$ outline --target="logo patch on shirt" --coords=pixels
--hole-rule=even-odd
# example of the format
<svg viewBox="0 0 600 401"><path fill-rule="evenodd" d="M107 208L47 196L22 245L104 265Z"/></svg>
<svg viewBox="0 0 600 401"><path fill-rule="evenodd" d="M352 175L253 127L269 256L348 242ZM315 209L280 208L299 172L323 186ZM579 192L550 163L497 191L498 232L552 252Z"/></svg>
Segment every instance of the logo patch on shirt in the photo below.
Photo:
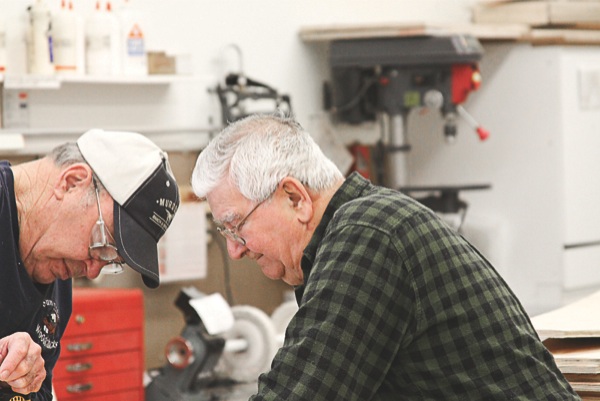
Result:
<svg viewBox="0 0 600 401"><path fill-rule="evenodd" d="M41 322L38 322L36 329L36 333L43 347L47 349L55 349L58 345L58 341L56 340L57 330L60 320L57 307L54 301L50 300L45 300L42 305L43 313Z"/></svg>
<svg viewBox="0 0 600 401"><path fill-rule="evenodd" d="M17 396L10 398L10 400L8 401L25 401L29 400L27 399L22 396Z"/></svg>

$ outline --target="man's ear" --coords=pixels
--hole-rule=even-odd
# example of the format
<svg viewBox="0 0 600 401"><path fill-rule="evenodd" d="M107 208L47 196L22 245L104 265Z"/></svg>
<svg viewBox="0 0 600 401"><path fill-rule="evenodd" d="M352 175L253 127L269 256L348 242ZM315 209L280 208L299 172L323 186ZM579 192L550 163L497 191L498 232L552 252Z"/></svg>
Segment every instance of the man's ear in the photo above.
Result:
<svg viewBox="0 0 600 401"><path fill-rule="evenodd" d="M62 169L57 179L54 190L55 194L58 199L62 199L67 192L81 188L88 188L92 180L92 170L86 163L77 163L68 166Z"/></svg>
<svg viewBox="0 0 600 401"><path fill-rule="evenodd" d="M294 209L298 216L298 218L301 222L306 223L312 218L313 210L312 200L305 186L298 180L290 177L286 177L280 182L279 186L287 198L289 203Z"/></svg>

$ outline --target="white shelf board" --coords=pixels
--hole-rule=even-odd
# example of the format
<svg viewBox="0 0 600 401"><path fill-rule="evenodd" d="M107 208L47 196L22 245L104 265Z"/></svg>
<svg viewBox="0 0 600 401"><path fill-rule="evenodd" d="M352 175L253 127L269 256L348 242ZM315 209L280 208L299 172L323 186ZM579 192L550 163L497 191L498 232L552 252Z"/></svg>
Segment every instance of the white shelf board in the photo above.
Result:
<svg viewBox="0 0 600 401"><path fill-rule="evenodd" d="M65 142L73 142L90 128L70 128L25 129L0 129L0 156L44 155L48 153L55 147ZM220 127L122 127L118 128L108 128L107 130L138 132L148 137L164 150L175 152L199 151L206 146L212 134L219 131Z"/></svg>
<svg viewBox="0 0 600 401"><path fill-rule="evenodd" d="M63 76L57 75L21 75L0 74L0 83L4 83L4 89L58 89L64 84L82 84L86 85L103 84L132 85L167 85L174 82L179 82L204 78L191 75L160 75L134 76L104 76L68 75Z"/></svg>

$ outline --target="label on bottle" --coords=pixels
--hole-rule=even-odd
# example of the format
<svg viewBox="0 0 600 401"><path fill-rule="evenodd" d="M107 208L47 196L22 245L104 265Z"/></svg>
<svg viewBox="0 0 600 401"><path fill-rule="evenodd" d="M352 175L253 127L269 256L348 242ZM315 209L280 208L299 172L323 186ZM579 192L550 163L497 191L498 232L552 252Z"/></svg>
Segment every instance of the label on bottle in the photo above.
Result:
<svg viewBox="0 0 600 401"><path fill-rule="evenodd" d="M134 24L127 38L127 55L131 57L140 56L145 56L144 39L143 34L141 30L137 24Z"/></svg>

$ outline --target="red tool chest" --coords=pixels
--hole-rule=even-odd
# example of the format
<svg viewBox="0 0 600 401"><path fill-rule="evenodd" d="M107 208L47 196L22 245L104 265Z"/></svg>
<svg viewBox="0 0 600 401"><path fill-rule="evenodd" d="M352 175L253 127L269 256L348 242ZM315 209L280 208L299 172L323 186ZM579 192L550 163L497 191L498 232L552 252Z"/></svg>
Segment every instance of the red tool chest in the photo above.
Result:
<svg viewBox="0 0 600 401"><path fill-rule="evenodd" d="M73 293L73 310L71 318L61 342L61 355L55 367L53 384L59 401L98 401L102 400L121 401L144 401L143 381L144 363L144 322L143 295L140 289L108 289L74 288Z"/></svg>

